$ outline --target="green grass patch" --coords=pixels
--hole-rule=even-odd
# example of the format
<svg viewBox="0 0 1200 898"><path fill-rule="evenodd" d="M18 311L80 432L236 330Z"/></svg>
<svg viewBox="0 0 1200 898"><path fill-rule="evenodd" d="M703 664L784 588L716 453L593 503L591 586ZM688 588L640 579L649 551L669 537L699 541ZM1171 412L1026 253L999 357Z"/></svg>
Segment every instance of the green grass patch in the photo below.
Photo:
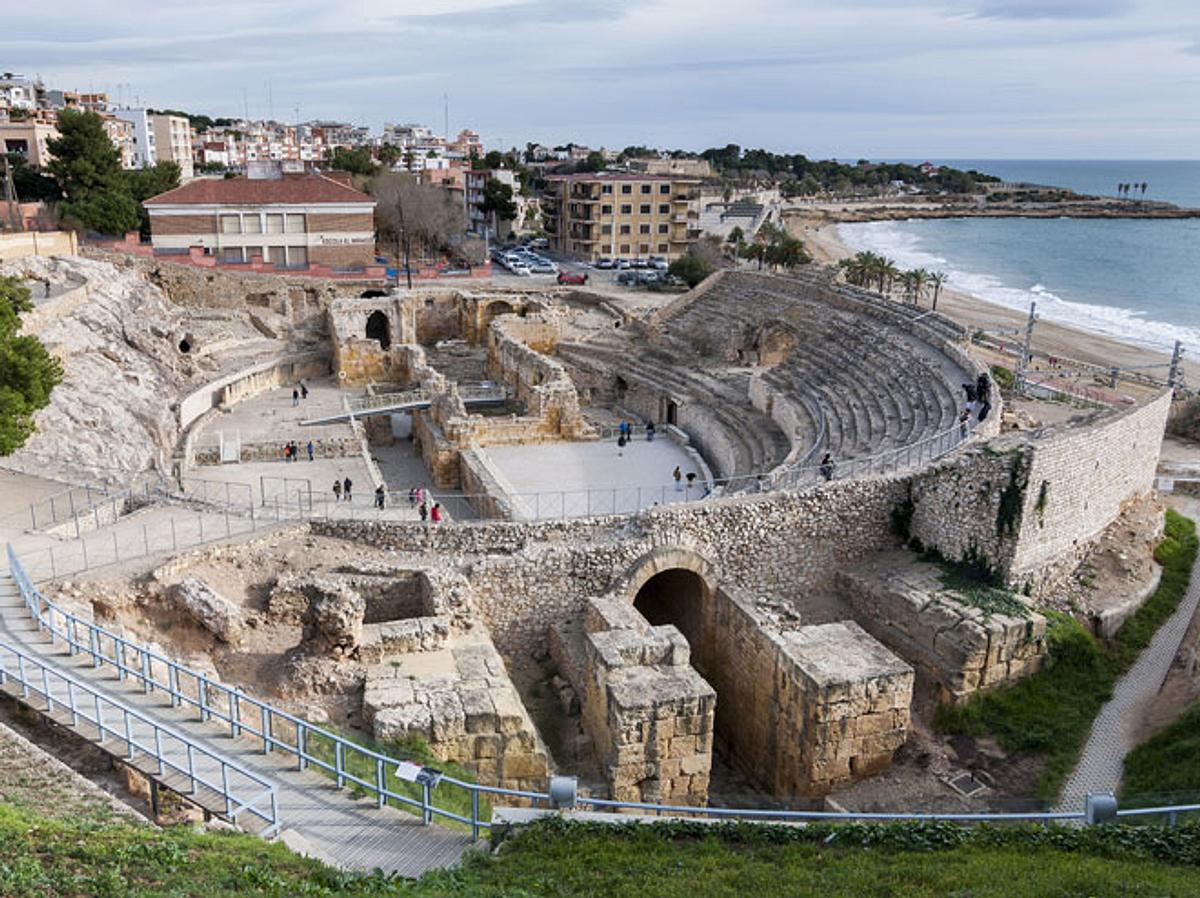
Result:
<svg viewBox="0 0 1200 898"><path fill-rule="evenodd" d="M1154 552L1164 571L1158 589L1106 645L1098 642L1077 622L1069 616L1049 613L1048 661L1041 671L1012 685L975 697L963 705L939 707L934 724L941 731L978 736L993 735L1006 751L1030 753L1044 758L1047 764L1038 785L1038 797L1048 801L1057 797L1063 781L1077 762L1095 716L1110 697L1116 680L1129 669L1163 622L1172 614L1186 592L1198 549L1195 523L1172 510L1167 511L1164 537Z"/></svg>
<svg viewBox="0 0 1200 898"><path fill-rule="evenodd" d="M1125 759L1125 769L1120 796L1122 804L1148 806L1160 803L1194 803L1200 801L1200 703L1191 707L1172 724L1132 751Z"/></svg>
<svg viewBox="0 0 1200 898"><path fill-rule="evenodd" d="M1030 619L1031 611L1028 605L1024 603L1010 590L993 582L990 578L980 576L973 567L941 562L942 573L939 578L944 588L951 592L956 600L965 605L979 609L989 615L995 613L1022 619Z"/></svg>
<svg viewBox="0 0 1200 898"><path fill-rule="evenodd" d="M361 734L341 733L343 737L363 747L399 760L406 760L435 768L452 777L467 782L476 782L475 775L454 763L442 762L434 758L425 743L416 739L390 744L380 744ZM373 785L370 790L348 779L345 786L353 795L375 797L374 786L378 772L375 760L356 752L346 750L343 763L345 771ZM472 811L471 793L465 789L443 782L433 790L433 805L469 819ZM422 786L400 779L396 774L394 764L383 764L383 771L388 791L420 801L422 796ZM330 764L334 763L336 750L332 740L310 732L307 747L310 754ZM421 809L389 797L388 804L404 812L419 816ZM435 814L435 822L454 829L469 830L470 826ZM491 803L481 794L479 815L484 821L491 818ZM313 764L311 768L333 779L335 773Z"/></svg>
<svg viewBox="0 0 1200 898"><path fill-rule="evenodd" d="M1007 898L1014 895L1195 897L1200 856L1200 827L1190 824L1175 828L1111 826L1082 829L1028 827L968 828L947 824L913 825L778 827L728 824L706 827L696 823L604 826L551 819L508 836L495 856L472 854L458 869L434 872L416 882L339 872L248 835L200 834L185 826L170 830L46 820L12 808L0 807L0 893L8 898L150 898L154 896L201 896L205 898L275 898L341 896L348 898L463 896L498 898L601 896L608 898L744 898L745 894L856 898L876 895L891 898Z"/></svg>

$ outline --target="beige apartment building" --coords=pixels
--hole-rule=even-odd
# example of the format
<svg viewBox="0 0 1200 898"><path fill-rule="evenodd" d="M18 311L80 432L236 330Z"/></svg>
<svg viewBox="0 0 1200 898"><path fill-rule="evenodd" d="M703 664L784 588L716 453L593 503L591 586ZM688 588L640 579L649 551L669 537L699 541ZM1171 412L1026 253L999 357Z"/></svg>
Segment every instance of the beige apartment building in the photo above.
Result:
<svg viewBox="0 0 1200 898"><path fill-rule="evenodd" d="M57 128L51 123L29 119L25 120L0 122L0 153L21 155L28 164L40 168L48 164L52 157L47 148L47 141L58 136Z"/></svg>
<svg viewBox="0 0 1200 898"><path fill-rule="evenodd" d="M601 172L548 177L547 201L544 205L545 227L554 249L566 255L593 261L602 257L644 258L653 255L673 259L683 255L699 235L700 179L632 173Z"/></svg>
<svg viewBox="0 0 1200 898"><path fill-rule="evenodd" d="M155 114L151 116L156 156L156 161L174 162L179 166L182 181L190 181L194 176L193 155L192 151L193 133L188 119L183 117L163 114Z"/></svg>
<svg viewBox="0 0 1200 898"><path fill-rule="evenodd" d="M154 249L157 254L184 253L197 246L226 263L251 262L256 256L278 267L301 268L313 263L340 268L360 268L373 263L375 247L374 212L375 200L329 174L284 174L271 178L198 179L146 201Z"/></svg>

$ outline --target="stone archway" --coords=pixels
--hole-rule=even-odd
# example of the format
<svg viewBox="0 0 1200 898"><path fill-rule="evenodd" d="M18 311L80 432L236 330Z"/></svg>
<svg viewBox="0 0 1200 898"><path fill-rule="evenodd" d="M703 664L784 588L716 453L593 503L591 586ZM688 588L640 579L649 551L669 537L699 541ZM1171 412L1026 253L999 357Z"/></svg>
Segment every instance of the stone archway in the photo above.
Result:
<svg viewBox="0 0 1200 898"><path fill-rule="evenodd" d="M514 313L514 306L505 300L495 300L484 307L481 317L481 331L485 334L492 321L498 316Z"/></svg>
<svg viewBox="0 0 1200 898"><path fill-rule="evenodd" d="M705 615L710 601L708 586L697 572L684 568L671 568L652 575L638 590L633 601L634 607L651 625L658 626L672 624L678 629L696 653L705 636ZM693 665L704 677L704 672L696 662L699 658L694 654Z"/></svg>
<svg viewBox="0 0 1200 898"><path fill-rule="evenodd" d="M382 350L386 350L391 346L390 325L387 314L381 310L375 310L367 317L365 328L365 338L378 341Z"/></svg>

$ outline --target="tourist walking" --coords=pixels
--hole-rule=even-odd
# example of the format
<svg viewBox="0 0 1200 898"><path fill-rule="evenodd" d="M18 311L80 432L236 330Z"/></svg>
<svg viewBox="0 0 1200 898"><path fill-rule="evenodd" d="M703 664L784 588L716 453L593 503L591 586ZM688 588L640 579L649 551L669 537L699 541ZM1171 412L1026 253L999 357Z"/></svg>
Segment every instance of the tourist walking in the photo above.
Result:
<svg viewBox="0 0 1200 898"><path fill-rule="evenodd" d="M378 509L383 509L385 505L385 491L384 486L381 484L375 488L375 507Z"/></svg>
<svg viewBox="0 0 1200 898"><path fill-rule="evenodd" d="M440 523L442 520L442 513L440 504L435 502L430 511L430 519L431 523L436 524Z"/></svg>
<svg viewBox="0 0 1200 898"><path fill-rule="evenodd" d="M649 421L646 425L646 436L647 442L653 442L656 432L654 421Z"/></svg>
<svg viewBox="0 0 1200 898"><path fill-rule="evenodd" d="M675 483L675 491L682 491L682 473L680 468L677 465L674 469L672 476Z"/></svg>
<svg viewBox="0 0 1200 898"><path fill-rule="evenodd" d="M302 400L306 400L308 396L309 391L301 379L299 383L300 395Z"/></svg>
<svg viewBox="0 0 1200 898"><path fill-rule="evenodd" d="M292 403L293 407L297 407L299 405L299 401L300 395L298 389L293 389L292 398Z"/></svg>
<svg viewBox="0 0 1200 898"><path fill-rule="evenodd" d="M294 462L298 460L298 456L299 448L297 442L293 440L290 443L290 455L289 460Z"/></svg>
<svg viewBox="0 0 1200 898"><path fill-rule="evenodd" d="M343 482L343 496L345 501L350 502L352 499L352 482L350 478L346 477Z"/></svg>
<svg viewBox="0 0 1200 898"><path fill-rule="evenodd" d="M617 442L618 448L618 455L623 457L623 450L625 446L627 441L623 432L619 437Z"/></svg>
<svg viewBox="0 0 1200 898"><path fill-rule="evenodd" d="M310 439L307 443L306 447L308 458L310 462L314 461L314 444Z"/></svg>
<svg viewBox="0 0 1200 898"><path fill-rule="evenodd" d="M289 462L291 453L291 447L290 443L285 443L283 450L283 455L285 462Z"/></svg>
<svg viewBox="0 0 1200 898"><path fill-rule="evenodd" d="M342 489L342 485L340 480L335 480L332 488L335 499L335 502L340 501L341 497Z"/></svg>
<svg viewBox="0 0 1200 898"><path fill-rule="evenodd" d="M423 501L419 507L419 516L422 523L426 522L428 515L428 509L425 503Z"/></svg>
<svg viewBox="0 0 1200 898"><path fill-rule="evenodd" d="M964 409L959 417L959 429L961 439L966 439L969 431L970 410Z"/></svg>
<svg viewBox="0 0 1200 898"><path fill-rule="evenodd" d="M409 493L409 499L410 507L415 507L417 500L417 487L411 487Z"/></svg>
<svg viewBox="0 0 1200 898"><path fill-rule="evenodd" d="M835 465L831 454L827 452L822 459L819 469L822 476L826 482L831 480L835 469Z"/></svg>

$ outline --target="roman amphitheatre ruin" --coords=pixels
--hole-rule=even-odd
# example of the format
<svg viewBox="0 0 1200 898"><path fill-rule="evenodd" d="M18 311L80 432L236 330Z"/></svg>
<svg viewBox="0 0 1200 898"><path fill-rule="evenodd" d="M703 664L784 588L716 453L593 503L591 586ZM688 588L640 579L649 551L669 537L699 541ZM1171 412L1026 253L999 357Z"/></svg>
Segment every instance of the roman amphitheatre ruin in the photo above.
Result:
<svg viewBox="0 0 1200 898"><path fill-rule="evenodd" d="M3 269L50 286L24 323L64 361L66 375L27 446L7 460L6 536L48 599L306 719L388 745L424 744L432 757L491 785L542 792L552 774L574 775L585 793L624 801L879 809L920 794L927 808L983 809L1029 785L994 757L992 790L973 798L947 785L968 764L930 734L933 709L1030 674L1046 657L1044 607L1065 607L1073 578L1118 533L1137 534L1107 606L1081 609L1107 629L1146 596L1155 528L1153 482L1171 394L1144 390L1126 405L1034 424L1009 409L965 331L950 320L837 283L830 268L784 277L744 271L719 273L684 295L442 286L395 291L345 282L212 272L91 251L86 257L20 260ZM945 575L955 564L994 575L1004 601L989 605ZM983 374L987 386L962 421L966 392Z"/></svg>

